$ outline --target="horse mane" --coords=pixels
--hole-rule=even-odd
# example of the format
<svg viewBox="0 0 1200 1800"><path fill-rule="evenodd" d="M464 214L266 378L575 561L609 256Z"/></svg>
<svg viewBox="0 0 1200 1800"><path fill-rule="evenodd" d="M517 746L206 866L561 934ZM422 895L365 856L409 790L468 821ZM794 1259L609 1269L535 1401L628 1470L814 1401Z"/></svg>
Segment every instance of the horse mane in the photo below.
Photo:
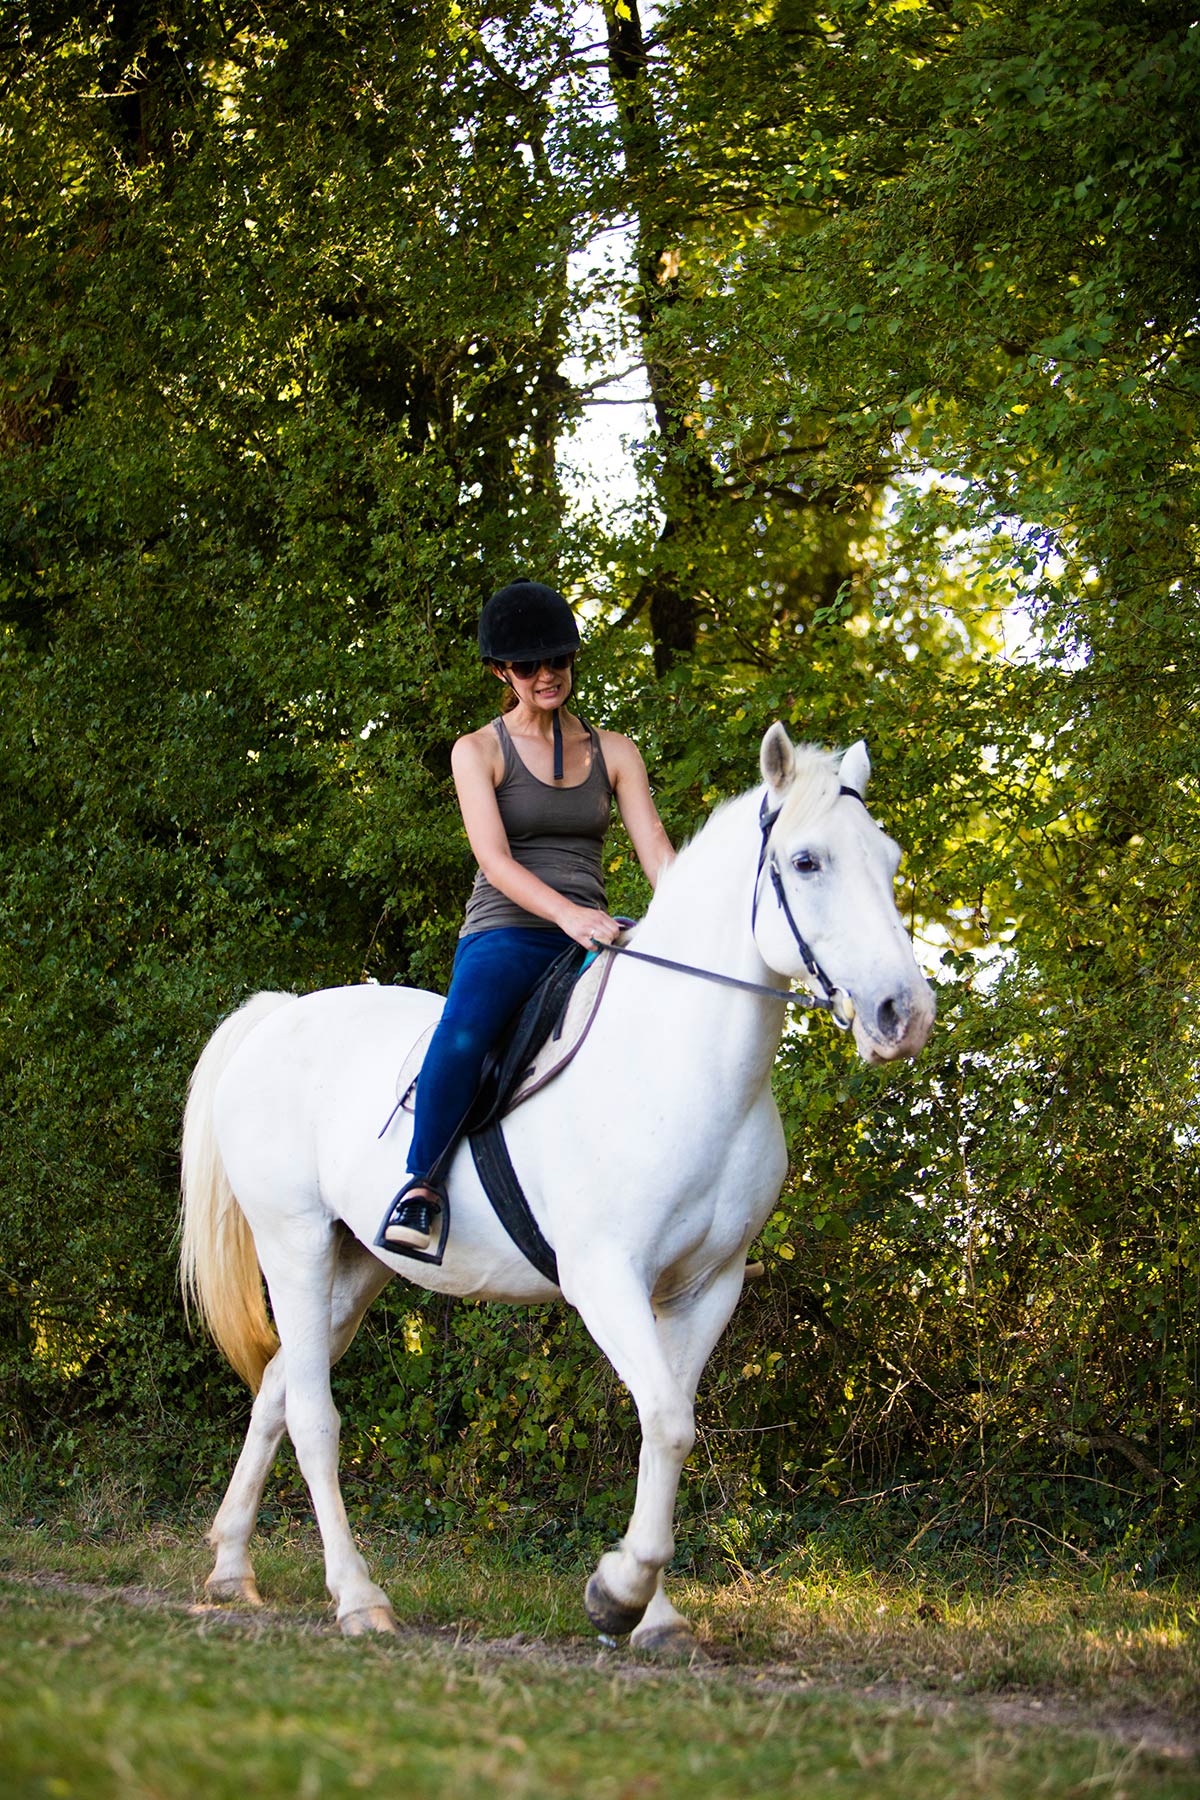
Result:
<svg viewBox="0 0 1200 1800"><path fill-rule="evenodd" d="M784 800L779 823L787 830L795 829L828 810L838 798L840 787L837 756L819 746L798 744L795 748L795 776Z"/></svg>
<svg viewBox="0 0 1200 1800"><path fill-rule="evenodd" d="M780 813L780 823L789 830L799 827L821 814L834 804L840 791L839 760L835 754L815 745L795 745L795 772ZM682 845L677 860L662 872L656 893L672 884L681 865L689 860L703 839L707 845L723 834L723 827L730 823L747 795L743 794L718 803L693 836Z"/></svg>

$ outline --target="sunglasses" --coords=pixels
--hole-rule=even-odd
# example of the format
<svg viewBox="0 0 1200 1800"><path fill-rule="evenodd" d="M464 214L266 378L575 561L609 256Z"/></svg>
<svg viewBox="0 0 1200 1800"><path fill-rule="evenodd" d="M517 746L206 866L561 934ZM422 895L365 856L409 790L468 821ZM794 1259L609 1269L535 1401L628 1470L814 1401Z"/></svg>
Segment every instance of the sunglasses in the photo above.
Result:
<svg viewBox="0 0 1200 1800"><path fill-rule="evenodd" d="M528 679L537 674L543 667L555 672L560 672L570 667L574 658L574 652L533 660L514 660L504 665L508 671L522 679Z"/></svg>

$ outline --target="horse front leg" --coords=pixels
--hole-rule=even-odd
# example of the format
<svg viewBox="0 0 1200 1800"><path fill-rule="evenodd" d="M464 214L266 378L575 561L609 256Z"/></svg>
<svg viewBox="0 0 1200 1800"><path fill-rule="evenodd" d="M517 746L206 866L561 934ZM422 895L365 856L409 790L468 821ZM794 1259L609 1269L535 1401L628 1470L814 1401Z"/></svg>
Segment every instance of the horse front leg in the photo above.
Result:
<svg viewBox="0 0 1200 1800"><path fill-rule="evenodd" d="M603 1555L587 1585L584 1602L590 1620L599 1632L613 1636L628 1634L637 1626L658 1588L661 1572L674 1551L673 1516L680 1473L694 1441L693 1396L682 1385L665 1354L644 1282L628 1265L611 1258L598 1258L593 1251L578 1273L560 1263L563 1289L634 1399L642 1434L636 1501L631 1519L618 1548Z"/></svg>
<svg viewBox="0 0 1200 1800"><path fill-rule="evenodd" d="M737 1303L744 1282L744 1257L740 1252L701 1289L659 1306L655 1315L658 1338L673 1374L693 1405L700 1376ZM675 1607L666 1594L664 1574L660 1571L658 1583L644 1614L631 1636L631 1647L644 1654L677 1660L689 1658L699 1646L689 1622Z"/></svg>

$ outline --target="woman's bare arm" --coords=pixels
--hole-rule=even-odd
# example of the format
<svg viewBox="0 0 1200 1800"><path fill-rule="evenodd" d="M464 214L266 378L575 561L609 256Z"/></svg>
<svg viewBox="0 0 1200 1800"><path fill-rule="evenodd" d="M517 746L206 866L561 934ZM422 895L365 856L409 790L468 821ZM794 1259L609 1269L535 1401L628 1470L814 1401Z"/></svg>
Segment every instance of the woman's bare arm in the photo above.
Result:
<svg viewBox="0 0 1200 1800"><path fill-rule="evenodd" d="M629 738L617 733L604 731L600 734L603 754L623 822L647 880L653 890L663 869L673 861L676 853L660 820L650 789L644 762L638 748Z"/></svg>

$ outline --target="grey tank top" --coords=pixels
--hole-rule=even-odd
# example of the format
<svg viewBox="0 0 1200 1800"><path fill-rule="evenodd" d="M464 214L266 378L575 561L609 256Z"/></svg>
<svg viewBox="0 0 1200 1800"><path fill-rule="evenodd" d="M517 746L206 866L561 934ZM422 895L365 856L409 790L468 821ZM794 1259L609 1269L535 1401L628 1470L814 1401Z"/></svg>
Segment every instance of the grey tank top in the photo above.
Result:
<svg viewBox="0 0 1200 1800"><path fill-rule="evenodd" d="M597 733L584 722L591 741L591 767L585 781L564 789L541 782L523 763L501 718L492 721L503 751L504 772L495 795L513 858L559 893L582 906L605 909L606 901L602 862L602 845L610 823L612 792ZM554 930L552 923L525 910L494 888L480 869L475 878L460 936L505 926Z"/></svg>

